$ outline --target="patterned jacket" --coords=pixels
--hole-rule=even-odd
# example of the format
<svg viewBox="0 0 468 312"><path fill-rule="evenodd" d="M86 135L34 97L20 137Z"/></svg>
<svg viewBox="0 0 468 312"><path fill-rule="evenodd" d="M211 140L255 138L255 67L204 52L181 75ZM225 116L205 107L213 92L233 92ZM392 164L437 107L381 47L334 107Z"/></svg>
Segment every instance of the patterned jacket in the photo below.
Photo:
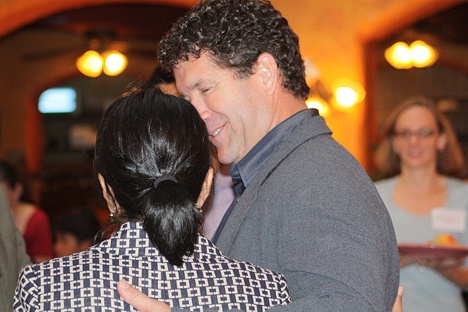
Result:
<svg viewBox="0 0 468 312"><path fill-rule="evenodd" d="M193 256L186 257L183 265L179 267L171 265L151 243L141 223L127 222L111 238L80 253L28 266L21 272L14 300L14 311L136 311L120 298L116 286L120 279L125 279L151 297L164 301L173 307L178 307L193 311L205 311L211 307L213 312L217 310L240 309L246 311L263 311L272 306L290 303L290 298L284 276L248 263L235 261L224 256L208 239L200 235Z"/></svg>

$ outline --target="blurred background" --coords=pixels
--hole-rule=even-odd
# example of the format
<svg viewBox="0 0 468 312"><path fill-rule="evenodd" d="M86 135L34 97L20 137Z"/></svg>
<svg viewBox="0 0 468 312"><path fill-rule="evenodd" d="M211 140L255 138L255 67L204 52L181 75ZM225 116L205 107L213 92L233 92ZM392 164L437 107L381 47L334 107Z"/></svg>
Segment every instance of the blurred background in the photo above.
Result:
<svg viewBox="0 0 468 312"><path fill-rule="evenodd" d="M98 122L107 105L133 81L148 78L157 66L156 55L157 43L173 22L190 8L194 0L125 0L0 0L0 157L20 165L26 170L34 200L51 216L71 206L84 206L93 208L105 218L109 215L96 198L91 177L93 145ZM453 123L467 156L468 150L468 2L460 0L300 0L272 0L273 5L283 13L299 36L302 54L306 62L308 82L312 89L309 104L318 108L334 132L334 137L354 155L371 175L377 174L372 163L372 155L384 119L393 106L412 95L423 95L435 98ZM394 43L403 42L409 46L416 41L423 41L434 54L434 58L426 64L403 60L403 65L391 65L387 58ZM103 64L111 50L124 55L123 69L107 68ZM82 57L87 50L94 50L98 61L87 60ZM88 72L97 63L97 69Z"/></svg>

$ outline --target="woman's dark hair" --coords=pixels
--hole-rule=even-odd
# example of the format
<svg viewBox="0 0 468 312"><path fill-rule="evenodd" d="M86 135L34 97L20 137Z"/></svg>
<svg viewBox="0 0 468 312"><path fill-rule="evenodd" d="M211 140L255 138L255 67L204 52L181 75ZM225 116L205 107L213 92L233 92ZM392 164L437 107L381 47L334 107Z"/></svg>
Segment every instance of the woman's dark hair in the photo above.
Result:
<svg viewBox="0 0 468 312"><path fill-rule="evenodd" d="M189 57L199 58L203 52L208 52L213 61L222 68L232 69L241 79L250 76L259 55L265 52L270 53L275 58L282 76L283 87L298 98L306 99L310 93L305 78L305 67L300 53L298 37L290 27L287 20L266 0L202 0L177 22L173 26L166 36L161 40L158 55L162 68L169 72L181 61L187 61Z"/></svg>
<svg viewBox="0 0 468 312"><path fill-rule="evenodd" d="M149 76L148 83L155 85L175 83L175 78L171 75L164 71L162 69L159 65L158 68L157 66L150 77Z"/></svg>
<svg viewBox="0 0 468 312"><path fill-rule="evenodd" d="M183 256L192 254L197 237L197 232L203 221L202 213L196 209L195 204L201 191L204 180L211 165L211 146L206 127L196 110L189 102L175 96L164 94L157 88L146 86L140 86L122 95L105 112L98 131L94 159L94 173L96 182L100 173L106 182L107 194L111 194L116 206L122 208L118 217L130 221L141 221L151 241L173 265L182 265ZM162 176L171 177L160 182L155 182ZM99 195L104 198L103 190L98 188Z"/></svg>
<svg viewBox="0 0 468 312"><path fill-rule="evenodd" d="M18 182L22 183L19 173L19 171L11 164L5 161L0 161L0 181L2 181L6 183L9 187L13 189Z"/></svg>

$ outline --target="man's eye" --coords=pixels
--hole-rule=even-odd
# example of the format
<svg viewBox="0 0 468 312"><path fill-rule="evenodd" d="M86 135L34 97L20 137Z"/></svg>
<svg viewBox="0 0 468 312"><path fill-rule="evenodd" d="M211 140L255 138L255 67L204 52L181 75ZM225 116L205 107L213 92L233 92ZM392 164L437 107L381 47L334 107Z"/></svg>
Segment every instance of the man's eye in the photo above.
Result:
<svg viewBox="0 0 468 312"><path fill-rule="evenodd" d="M201 89L201 93L204 94L205 94L211 91L212 89L212 87L208 87L208 88Z"/></svg>

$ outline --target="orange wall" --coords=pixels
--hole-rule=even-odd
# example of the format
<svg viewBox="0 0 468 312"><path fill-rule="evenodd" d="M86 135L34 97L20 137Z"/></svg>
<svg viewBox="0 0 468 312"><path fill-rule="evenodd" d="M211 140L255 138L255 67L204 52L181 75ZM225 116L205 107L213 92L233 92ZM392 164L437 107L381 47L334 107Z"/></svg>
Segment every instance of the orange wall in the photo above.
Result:
<svg viewBox="0 0 468 312"><path fill-rule="evenodd" d="M340 78L346 78L361 83L369 94L374 90L368 90L365 81L365 68L369 65L364 48L368 42L384 38L393 32L429 15L459 3L464 0L380 0L295 0L293 6L290 0L272 0L273 4L285 15L291 26L299 36L303 57L311 60L319 69L323 80L326 86L330 86L334 81ZM370 144L373 116L368 116L372 110L366 105L375 105L371 100L373 96L369 96L349 114L334 112L326 119L334 133L334 137L350 151L361 163L367 169L370 165Z"/></svg>

